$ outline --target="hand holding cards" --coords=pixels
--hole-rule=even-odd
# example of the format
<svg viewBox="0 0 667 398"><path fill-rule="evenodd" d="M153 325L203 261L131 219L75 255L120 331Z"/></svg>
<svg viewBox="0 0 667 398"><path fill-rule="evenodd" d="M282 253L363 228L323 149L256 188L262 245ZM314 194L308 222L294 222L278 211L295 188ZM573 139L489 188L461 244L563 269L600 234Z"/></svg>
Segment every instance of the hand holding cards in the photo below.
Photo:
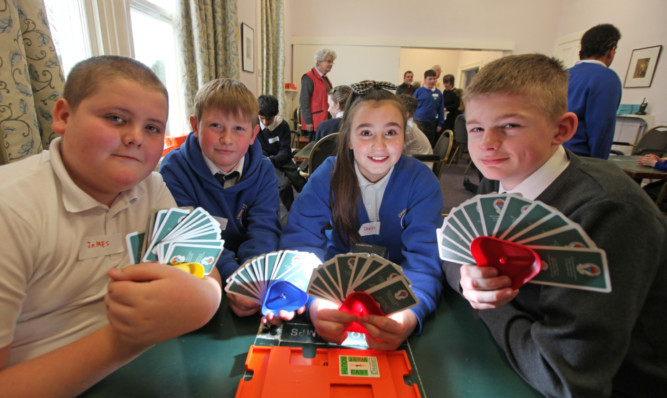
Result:
<svg viewBox="0 0 667 398"><path fill-rule="evenodd" d="M293 311L305 305L307 301L307 296L306 292L309 280L313 271L321 262L314 254L300 251L284 250L268 253L248 260L227 279L225 290L228 293L239 295L250 299L262 305L262 314L266 315L270 312L277 314L280 310Z"/></svg>
<svg viewBox="0 0 667 398"><path fill-rule="evenodd" d="M220 224L207 212L201 208L192 209L184 208L170 208L156 211L149 220L146 234L131 233L126 236L126 240L130 261L134 264L141 262L157 261L164 264L177 265L182 269L201 277L211 272L223 250L224 241L220 237Z"/></svg>
<svg viewBox="0 0 667 398"><path fill-rule="evenodd" d="M360 315L368 314L389 315L418 305L418 300L411 288L411 283L404 275L401 267L377 255L361 253L349 253L338 255L316 268L311 276L308 288L308 293L313 296L331 301L341 306L339 310ZM365 332L364 328L357 324L346 330Z"/></svg>
<svg viewBox="0 0 667 398"><path fill-rule="evenodd" d="M597 247L580 225L574 223L557 210L538 201L527 200L519 196L508 194L489 194L476 196L453 209L445 219L442 227L437 230L438 245L441 259L463 264L475 264L476 260L470 251L474 238L485 236L522 245L537 255L541 261L541 272L537 272L530 283L534 283L601 292L611 292L611 287L606 256L605 252ZM520 276L522 283L515 283L515 289L529 280L525 274ZM502 274L506 274L501 263L493 262ZM511 262L505 266L511 267Z"/></svg>

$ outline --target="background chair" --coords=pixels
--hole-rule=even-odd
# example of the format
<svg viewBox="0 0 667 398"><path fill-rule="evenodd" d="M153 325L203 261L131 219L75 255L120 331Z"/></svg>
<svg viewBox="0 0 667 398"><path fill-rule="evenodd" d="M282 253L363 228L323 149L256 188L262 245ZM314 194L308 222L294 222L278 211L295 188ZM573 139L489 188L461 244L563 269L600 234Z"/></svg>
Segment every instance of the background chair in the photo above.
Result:
<svg viewBox="0 0 667 398"><path fill-rule="evenodd" d="M454 125L454 136L455 148L453 153L450 159L449 164L459 159L462 153L466 152L467 150L468 135L467 134L465 117L462 113L456 117Z"/></svg>
<svg viewBox="0 0 667 398"><path fill-rule="evenodd" d="M329 156L333 156L336 154L339 132L328 135L316 142L311 151L307 163L308 161L307 167L300 166L300 174L307 179Z"/></svg>
<svg viewBox="0 0 667 398"><path fill-rule="evenodd" d="M614 142L615 145L633 146L632 155L637 155L642 156L648 154L654 154L660 157L667 156L667 125L659 125L661 126L656 126L647 131L639 140L636 145L620 142ZM610 154L617 155L623 155L625 154L619 151L612 150Z"/></svg>
<svg viewBox="0 0 667 398"><path fill-rule="evenodd" d="M446 130L439 137L433 150L433 155L414 154L413 157L427 163L432 162L432 169L437 178L439 179L449 159L450 153L451 155L453 145L454 133L452 130Z"/></svg>

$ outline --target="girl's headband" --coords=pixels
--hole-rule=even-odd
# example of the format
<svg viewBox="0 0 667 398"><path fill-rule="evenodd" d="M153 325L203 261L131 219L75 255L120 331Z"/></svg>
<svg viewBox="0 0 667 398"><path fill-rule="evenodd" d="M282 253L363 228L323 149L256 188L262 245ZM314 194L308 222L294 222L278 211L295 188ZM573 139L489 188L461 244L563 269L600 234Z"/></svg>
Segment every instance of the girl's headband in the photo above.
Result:
<svg viewBox="0 0 667 398"><path fill-rule="evenodd" d="M396 90L397 87L393 84L388 82L380 81L365 80L358 83L354 83L350 85L351 88L354 93L359 95L363 95L367 93L373 89L377 89Z"/></svg>

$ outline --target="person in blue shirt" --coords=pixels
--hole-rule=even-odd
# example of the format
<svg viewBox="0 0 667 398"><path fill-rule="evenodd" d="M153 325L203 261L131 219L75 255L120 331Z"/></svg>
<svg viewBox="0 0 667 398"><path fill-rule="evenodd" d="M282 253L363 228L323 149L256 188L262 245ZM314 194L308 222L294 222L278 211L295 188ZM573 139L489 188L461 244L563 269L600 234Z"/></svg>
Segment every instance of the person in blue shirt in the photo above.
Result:
<svg viewBox="0 0 667 398"><path fill-rule="evenodd" d="M426 134L432 147L434 147L445 122L444 111L445 104L442 92L436 87L437 79L436 70L430 69L424 72L424 85L416 90L413 95L418 101L418 106L413 116L414 120L422 131Z"/></svg>
<svg viewBox="0 0 667 398"><path fill-rule="evenodd" d="M352 85L353 92L348 100L343 118L336 157L329 157L312 175L293 205L280 242L281 249L293 249L312 252L324 262L338 254L349 252L357 242L385 247L387 259L401 266L419 301L418 306L387 316L359 316L339 311L335 303L316 298L307 311L319 335L329 341L340 343L346 338L345 325L353 321L361 323L368 331L366 339L370 349L394 350L413 332L419 333L425 318L434 311L440 295L442 274L436 240L436 230L441 224L441 210L443 198L439 182L428 167L414 158L402 155L405 136L406 114L402 104L395 95L382 87L395 88L390 83L366 81Z"/></svg>
<svg viewBox="0 0 667 398"><path fill-rule="evenodd" d="M589 29L583 36L581 40L580 61L569 70L568 101L568 111L573 112L577 115L579 123L574 137L563 145L577 155L605 159L609 157L615 131L616 113L621 100L622 92L620 79L614 71L609 68L614 58L618 42L621 36L617 28L609 24L602 24Z"/></svg>
<svg viewBox="0 0 667 398"><path fill-rule="evenodd" d="M183 146L168 153L162 161L160 173L179 206L202 207L218 220L221 226L224 249L217 266L224 281L245 261L259 255L276 250L279 242L281 227L278 214L279 208L278 183L271 161L262 155L261 145L255 140L257 133L253 127L257 122L258 102L252 93L240 82L230 79L216 79L202 86L195 97L195 114L189 118L193 131L187 138ZM260 308L256 303L228 293L229 305L238 316L246 316L256 313Z"/></svg>

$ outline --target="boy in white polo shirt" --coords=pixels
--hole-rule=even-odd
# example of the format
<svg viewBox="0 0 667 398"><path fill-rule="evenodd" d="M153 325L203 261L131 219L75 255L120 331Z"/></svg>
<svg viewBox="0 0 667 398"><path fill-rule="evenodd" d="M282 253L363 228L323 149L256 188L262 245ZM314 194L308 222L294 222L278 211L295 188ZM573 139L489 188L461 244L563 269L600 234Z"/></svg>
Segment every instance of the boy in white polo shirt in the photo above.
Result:
<svg viewBox="0 0 667 398"><path fill-rule="evenodd" d="M142 64L127 57L101 56L82 61L72 69L65 86L64 97L57 102L53 114L52 130L62 136L51 143L49 150L24 160L0 167L0 230L5 231L0 267L0 396L75 396L155 344L201 327L211 319L220 303L221 291L219 276L215 268L209 277L201 279L175 268L154 263L131 266L124 243L125 234L136 231L143 232L152 209L176 206L160 175L152 172L161 156L168 112L168 98L166 90L155 74Z"/></svg>

